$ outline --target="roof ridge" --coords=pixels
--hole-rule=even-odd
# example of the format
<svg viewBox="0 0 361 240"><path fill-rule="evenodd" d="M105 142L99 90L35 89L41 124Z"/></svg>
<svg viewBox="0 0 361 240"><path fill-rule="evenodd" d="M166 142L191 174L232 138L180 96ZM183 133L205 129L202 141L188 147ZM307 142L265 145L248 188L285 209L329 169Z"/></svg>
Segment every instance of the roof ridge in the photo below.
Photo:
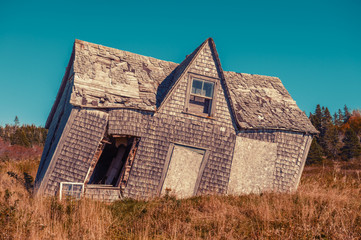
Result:
<svg viewBox="0 0 361 240"><path fill-rule="evenodd" d="M74 43L93 45L93 46L102 47L109 49L113 49L112 50L124 52L128 54L135 55L143 57L155 59L160 61L174 63L174 64L178 64L178 67L185 63L188 58L201 47L201 45L207 42L207 41L211 41L214 42L213 38L209 37L192 52L191 54L187 55L185 59L180 63L178 63L171 61L161 59L150 56L148 56L141 54L128 51L112 47L106 46L101 44L93 43L88 41L77 39L75 39ZM244 73L233 71L225 71L222 69L224 73L228 73L243 74L247 74L255 76L262 76L269 77L278 78L277 76L273 76L257 74L249 73ZM177 74L177 73L178 72L174 73Z"/></svg>
<svg viewBox="0 0 361 240"><path fill-rule="evenodd" d="M212 38L208 38L188 55L180 64L151 57L76 39L74 43L72 55L47 122L48 128L64 90L72 64L74 72L79 71L72 84L77 87L73 89L70 105L76 106L98 108L132 108L147 111L157 111L161 108L174 92L180 81L190 69L205 47L209 46L214 55L214 59L229 107L233 114L235 126L240 130L249 129L274 129L274 128L313 133L317 132L291 96L278 77L229 71L223 71L216 47ZM94 85L89 94L84 86L88 83L84 80L94 81ZM138 87L133 89L133 83ZM139 96L134 97L137 93Z"/></svg>
<svg viewBox="0 0 361 240"><path fill-rule="evenodd" d="M255 76L268 77L275 78L279 79L279 77L275 76L264 75L258 74L246 73L242 73L234 71L223 71L228 74L229 73L234 73L238 75L250 75Z"/></svg>
<svg viewBox="0 0 361 240"><path fill-rule="evenodd" d="M221 78L221 80L220 78L221 85L223 81L224 89L224 93L227 100L226 100L229 110L230 108L230 113L232 117L232 121L238 129L239 128L241 127L237 120L236 109L234 108L234 104L232 99L231 96L230 90L228 84L224 71L221 65L220 59L213 38L209 38L209 42L211 46L211 50L215 51L214 52L215 59L215 63L217 64Z"/></svg>

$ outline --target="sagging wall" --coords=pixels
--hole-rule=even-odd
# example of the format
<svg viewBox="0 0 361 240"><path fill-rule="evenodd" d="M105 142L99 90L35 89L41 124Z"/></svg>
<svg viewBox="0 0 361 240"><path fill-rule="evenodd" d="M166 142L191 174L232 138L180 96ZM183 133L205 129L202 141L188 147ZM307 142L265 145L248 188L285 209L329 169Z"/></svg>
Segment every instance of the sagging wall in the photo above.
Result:
<svg viewBox="0 0 361 240"><path fill-rule="evenodd" d="M227 187L231 164L231 158L235 141L234 129L230 127L226 127L222 124L216 125L210 124L211 120L206 124L207 118L202 123L198 120L184 119L181 117L159 116L155 116L149 120L145 120L149 115L144 116L140 112L129 110L118 110L114 112L110 111L109 134L127 134L141 137L137 153L124 195L128 197L146 197L157 196L163 170L170 143L179 143L190 146L195 146L204 149L208 149L210 153L207 164L202 177L198 193L204 193L208 192L217 193L225 193ZM122 119L128 119L133 123L132 126L121 125ZM119 114L119 118L113 116Z"/></svg>
<svg viewBox="0 0 361 240"><path fill-rule="evenodd" d="M229 96L225 97L228 88L221 80L220 70L215 62L214 55L208 42L196 57L188 69L170 91L160 108L156 112L127 109L108 109L109 117L109 124L108 135L121 135L141 137L136 156L126 187L123 193L125 197L142 198L157 196L162 188L162 176L167 175L166 161L171 144L176 144L190 146L206 150L207 156L204 168L198 173L202 172L197 193L226 193L229 186L229 180L232 176L231 169L234 150L236 142L241 148L253 146L248 152L238 152L236 157L242 160L251 155L255 146L263 146L268 148L272 156L270 161L266 161L261 153L254 155L257 161L241 161L244 167L249 166L253 167L265 164L266 168L260 173L270 180L255 179L262 184L257 185L248 180L251 185L250 189L266 189L270 187L282 190L287 190L297 185L302 167L302 159L305 159L305 152L302 146L309 144L301 137L295 137L292 132L272 131L245 131L238 133L238 139L242 138L244 141L236 141L235 122L230 113ZM70 109L69 116L64 118L67 126L57 133L59 140L50 144L54 149L51 157L48 162L52 160L43 181L44 192L54 194L61 181L67 181L82 182L86 181L90 165L92 160L106 129L108 114L97 110ZM205 76L217 80L219 84L214 94L216 107L214 115L207 118L185 112L185 103L189 90L190 74L198 76ZM135 107L124 99L118 100L122 107ZM118 197L116 190L107 188L110 198ZM93 189L89 189L88 193L95 196L99 193L100 186ZM250 178L256 180L241 166L238 171L245 175L249 174ZM92 101L89 107L98 105ZM147 95L147 92L140 91L140 93ZM81 98L81 93L75 91ZM296 142L289 145L289 141Z"/></svg>
<svg viewBox="0 0 361 240"><path fill-rule="evenodd" d="M84 182L89 169L90 163L96 151L100 141L103 137L106 130L108 119L108 114L104 112L96 110L89 110L73 108L66 122L66 125L57 144L49 166L43 178L38 192L53 195L58 191L60 182Z"/></svg>
<svg viewBox="0 0 361 240"><path fill-rule="evenodd" d="M274 167L277 157L277 143L273 143L241 137L237 137L234 152L230 177L227 193L233 195L253 193L259 193L266 190L272 190L273 186L273 177Z"/></svg>
<svg viewBox="0 0 361 240"><path fill-rule="evenodd" d="M157 112L153 114L142 111L126 109L112 110L109 113L109 134L122 134L140 136L141 138L137 153L124 195L125 197L142 198L152 197L158 195L161 184L161 177L167 169L164 168L169 146L172 143L195 147L208 150L209 154L198 189L198 194L211 193L218 193L222 194L226 193L231 167L231 161L236 137L234 122L230 114L229 105L225 97L225 87L222 82L214 94L216 98L216 107L214 118L207 118L198 116L184 112L185 101L187 94L187 86L190 75L186 73L178 84L163 107ZM203 69L198 64L206 64L210 61L207 72L202 72L202 74L213 77L218 76L217 69L215 69L212 55L208 45L202 51L200 55L203 60L194 62L190 69Z"/></svg>
<svg viewBox="0 0 361 240"><path fill-rule="evenodd" d="M210 150L210 155L200 184L198 193L214 193L243 194L253 192L257 193L268 190L288 191L297 188L310 145L313 136L295 132L278 130L264 130L239 132L237 137L229 128L229 132L219 131L221 124L211 127L207 124L175 117L170 114L168 118L153 116L149 113L123 109L110 112L110 131L114 134L126 134L142 136L142 140L138 149L137 155L124 196L137 197L154 196L158 194L157 187L159 185L170 143L181 143ZM233 147L235 150L232 156Z"/></svg>
<svg viewBox="0 0 361 240"><path fill-rule="evenodd" d="M230 194L236 194L265 191L266 190L289 191L297 188L313 136L302 133L278 130L249 130L238 133L232 165L232 170L228 192Z"/></svg>
<svg viewBox="0 0 361 240"><path fill-rule="evenodd" d="M72 80L67 81L64 91L61 97L50 124L43 151L36 178L35 181L36 188L40 184L48 168L50 163L58 144L68 120L71 112L73 108L69 101L71 93L72 84Z"/></svg>

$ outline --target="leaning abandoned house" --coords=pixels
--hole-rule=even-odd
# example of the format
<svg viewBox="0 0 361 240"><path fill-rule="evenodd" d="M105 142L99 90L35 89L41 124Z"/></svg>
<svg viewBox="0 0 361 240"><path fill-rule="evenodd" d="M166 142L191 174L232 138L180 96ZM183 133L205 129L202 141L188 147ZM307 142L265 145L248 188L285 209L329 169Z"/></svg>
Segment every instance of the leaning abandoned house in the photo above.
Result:
<svg viewBox="0 0 361 240"><path fill-rule="evenodd" d="M305 114L298 107L278 78L265 76L223 71L213 40L209 38L178 64L82 41L76 39L71 57L54 104L45 125L49 130L36 179L37 194L56 195L82 194L90 198L111 201L124 197L139 198L151 198L167 193L182 198L200 194L240 194L265 191L289 191L297 188L313 135L317 133Z"/></svg>

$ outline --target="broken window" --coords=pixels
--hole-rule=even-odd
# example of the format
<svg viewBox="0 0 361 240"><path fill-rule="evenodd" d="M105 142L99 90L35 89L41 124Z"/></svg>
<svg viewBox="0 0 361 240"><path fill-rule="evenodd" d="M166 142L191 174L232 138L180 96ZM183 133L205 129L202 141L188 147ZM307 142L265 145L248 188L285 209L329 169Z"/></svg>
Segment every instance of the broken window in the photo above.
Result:
<svg viewBox="0 0 361 240"><path fill-rule="evenodd" d="M65 182L60 182L60 185L59 198L61 201L64 197L67 198L79 199L83 196L84 192L84 185L83 183Z"/></svg>
<svg viewBox="0 0 361 240"><path fill-rule="evenodd" d="M134 160L137 148L140 138L128 136L112 136L105 141L103 141L104 146L100 156L96 164L89 180L88 184L99 184L108 185L116 187L120 187L125 188L132 164Z"/></svg>

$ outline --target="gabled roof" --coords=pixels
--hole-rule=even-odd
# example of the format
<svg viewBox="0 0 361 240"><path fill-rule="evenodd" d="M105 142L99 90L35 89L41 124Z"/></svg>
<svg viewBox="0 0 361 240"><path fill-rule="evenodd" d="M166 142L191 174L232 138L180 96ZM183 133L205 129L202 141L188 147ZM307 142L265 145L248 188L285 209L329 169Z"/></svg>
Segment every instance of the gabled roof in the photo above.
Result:
<svg viewBox="0 0 361 240"><path fill-rule="evenodd" d="M304 112L300 110L283 85L280 79L276 77L265 76L232 72L224 72L229 89L237 121L241 128L248 129L278 129L291 130L303 132L317 133L317 131L312 124Z"/></svg>
<svg viewBox="0 0 361 240"><path fill-rule="evenodd" d="M95 108L131 108L149 111L155 111L162 103L166 97L171 91L177 81L184 73L198 52L207 41L215 48L213 40L208 38L180 64L161 60L95 44L79 40L75 40L72 58L73 59L74 83L70 103L75 106ZM226 94L230 96L231 109L236 118L238 126L243 129L280 129L304 132L317 133L305 114L300 110L278 78L264 76L222 71L218 56L215 50L218 67L227 88ZM70 62L61 87L69 76ZM57 99L61 96L62 86L58 94ZM49 116L48 121L52 118L53 109ZM56 100L53 107L55 110L58 100Z"/></svg>
<svg viewBox="0 0 361 240"><path fill-rule="evenodd" d="M125 108L123 107L155 111L156 101L161 97L157 90L161 90L167 87L161 82L167 82L174 77L172 73L178 64L132 53L120 50L86 42L79 40L75 40L74 81L74 92L72 96L71 103L78 106L97 108Z"/></svg>

